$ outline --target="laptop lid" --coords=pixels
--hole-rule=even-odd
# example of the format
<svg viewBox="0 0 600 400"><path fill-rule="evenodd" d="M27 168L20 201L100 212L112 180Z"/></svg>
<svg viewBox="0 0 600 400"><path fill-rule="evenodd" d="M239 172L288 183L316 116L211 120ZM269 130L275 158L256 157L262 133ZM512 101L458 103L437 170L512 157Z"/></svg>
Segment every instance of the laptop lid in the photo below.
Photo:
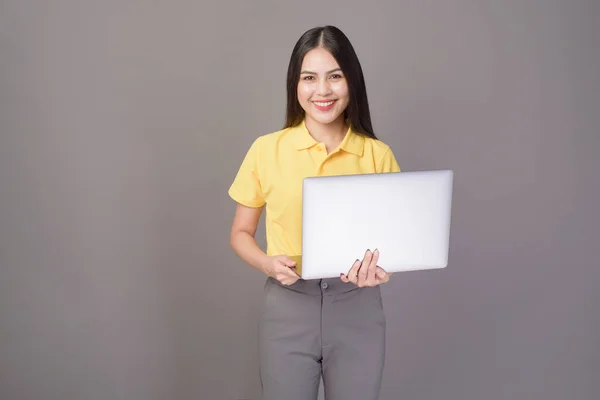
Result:
<svg viewBox="0 0 600 400"><path fill-rule="evenodd" d="M367 249L380 251L378 265L389 272L446 268L448 261L452 194L454 173L450 170L424 171L313 177L305 178L303 182L303 201L302 254L297 271L303 279L317 279L339 277L341 273L347 274L356 259L362 260Z"/></svg>

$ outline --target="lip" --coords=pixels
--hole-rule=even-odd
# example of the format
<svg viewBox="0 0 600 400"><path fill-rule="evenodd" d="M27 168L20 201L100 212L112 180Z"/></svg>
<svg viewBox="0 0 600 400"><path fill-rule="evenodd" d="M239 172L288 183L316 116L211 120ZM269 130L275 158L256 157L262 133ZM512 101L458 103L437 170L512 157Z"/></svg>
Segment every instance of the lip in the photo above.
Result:
<svg viewBox="0 0 600 400"><path fill-rule="evenodd" d="M337 100L329 100L323 101L317 100L313 100L312 102L317 109L321 111L328 111L333 108ZM329 105L323 106L316 103L326 104L330 104Z"/></svg>

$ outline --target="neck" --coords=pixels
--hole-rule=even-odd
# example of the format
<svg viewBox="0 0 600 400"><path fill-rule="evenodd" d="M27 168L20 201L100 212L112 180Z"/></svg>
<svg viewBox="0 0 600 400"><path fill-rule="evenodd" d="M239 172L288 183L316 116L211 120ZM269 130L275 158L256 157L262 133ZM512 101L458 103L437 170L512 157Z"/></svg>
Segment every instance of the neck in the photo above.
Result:
<svg viewBox="0 0 600 400"><path fill-rule="evenodd" d="M323 124L308 118L305 121L306 127L310 135L318 142L324 143L328 152L332 151L334 149L342 142L349 127L342 116L333 122L328 124Z"/></svg>

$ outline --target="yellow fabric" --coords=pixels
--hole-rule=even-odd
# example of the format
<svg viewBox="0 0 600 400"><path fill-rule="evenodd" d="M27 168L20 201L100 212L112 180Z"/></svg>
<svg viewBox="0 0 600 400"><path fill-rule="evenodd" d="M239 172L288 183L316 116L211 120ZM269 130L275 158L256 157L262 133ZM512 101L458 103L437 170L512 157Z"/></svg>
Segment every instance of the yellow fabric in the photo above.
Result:
<svg viewBox="0 0 600 400"><path fill-rule="evenodd" d="M267 255L284 254L288 256L301 255L302 221L302 182L305 177L371 173L399 172L400 168L390 147L381 141L361 136L349 129L342 142L335 150L328 154L323 144L316 141L308 132L304 122L296 126L258 137L250 147L229 190L230 197L240 204L251 207L261 207L266 205L266 223Z"/></svg>

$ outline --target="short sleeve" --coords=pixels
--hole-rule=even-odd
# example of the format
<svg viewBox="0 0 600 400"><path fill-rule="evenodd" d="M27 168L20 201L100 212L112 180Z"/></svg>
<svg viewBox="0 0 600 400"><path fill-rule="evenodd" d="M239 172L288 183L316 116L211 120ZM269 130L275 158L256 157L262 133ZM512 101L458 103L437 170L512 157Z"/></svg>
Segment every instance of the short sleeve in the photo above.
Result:
<svg viewBox="0 0 600 400"><path fill-rule="evenodd" d="M228 192L229 196L238 203L250 207L260 207L265 204L265 200L260 181L258 164L259 158L259 146L260 140L256 139L251 146L244 159Z"/></svg>
<svg viewBox="0 0 600 400"><path fill-rule="evenodd" d="M377 167L377 172L379 173L396 172L400 172L400 168L394 155L392 150L388 147L384 153L382 158Z"/></svg>

